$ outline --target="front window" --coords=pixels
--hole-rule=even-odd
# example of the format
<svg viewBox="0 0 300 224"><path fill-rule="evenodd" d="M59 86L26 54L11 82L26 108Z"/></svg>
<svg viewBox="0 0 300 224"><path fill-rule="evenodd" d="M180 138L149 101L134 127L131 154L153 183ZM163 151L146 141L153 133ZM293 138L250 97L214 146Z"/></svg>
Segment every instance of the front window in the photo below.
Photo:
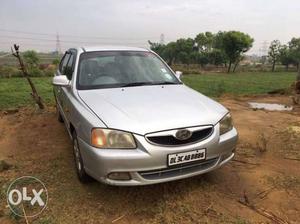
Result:
<svg viewBox="0 0 300 224"><path fill-rule="evenodd" d="M150 52L126 51L105 51L101 52L89 52L81 54L79 62L77 85L77 89L94 89L103 88L124 87L146 85L173 84L181 84L167 66L154 54Z"/></svg>

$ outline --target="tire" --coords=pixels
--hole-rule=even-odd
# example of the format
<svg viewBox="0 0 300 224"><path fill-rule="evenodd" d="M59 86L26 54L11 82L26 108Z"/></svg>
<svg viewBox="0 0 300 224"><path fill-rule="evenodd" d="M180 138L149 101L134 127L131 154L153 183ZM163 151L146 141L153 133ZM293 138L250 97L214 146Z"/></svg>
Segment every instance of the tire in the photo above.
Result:
<svg viewBox="0 0 300 224"><path fill-rule="evenodd" d="M83 161L81 155L78 142L78 139L75 131L74 130L72 136L73 146L73 150L75 166L76 171L78 178L81 183L88 183L92 181L92 178L85 172L84 167Z"/></svg>

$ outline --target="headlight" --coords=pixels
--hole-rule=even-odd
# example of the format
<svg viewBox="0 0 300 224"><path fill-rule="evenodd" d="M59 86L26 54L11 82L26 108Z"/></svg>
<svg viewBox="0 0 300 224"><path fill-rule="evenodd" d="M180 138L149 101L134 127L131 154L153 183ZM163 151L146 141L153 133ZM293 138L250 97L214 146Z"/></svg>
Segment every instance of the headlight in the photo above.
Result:
<svg viewBox="0 0 300 224"><path fill-rule="evenodd" d="M220 135L224 134L229 131L233 128L232 119L231 115L228 113L227 115L223 117L221 121L219 122L220 130Z"/></svg>
<svg viewBox="0 0 300 224"><path fill-rule="evenodd" d="M92 129L91 136L91 145L98 148L110 148L131 149L136 148L136 144L133 135L129 133L121 131L108 129L94 128L96 129Z"/></svg>

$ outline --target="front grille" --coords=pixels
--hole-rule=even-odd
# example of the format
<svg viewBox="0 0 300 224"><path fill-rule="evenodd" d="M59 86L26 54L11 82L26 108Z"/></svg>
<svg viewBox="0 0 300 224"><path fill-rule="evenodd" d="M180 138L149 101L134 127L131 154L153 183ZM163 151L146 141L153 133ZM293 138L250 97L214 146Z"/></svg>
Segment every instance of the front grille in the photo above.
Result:
<svg viewBox="0 0 300 224"><path fill-rule="evenodd" d="M170 146L174 146L179 145L189 144L201 141L207 138L211 135L213 131L213 127L209 127L204 129L194 131L189 139L184 140L180 140L176 138L172 135L153 136L150 136L146 137L149 141L155 144Z"/></svg>
<svg viewBox="0 0 300 224"><path fill-rule="evenodd" d="M209 159L204 161L198 162L200 161L187 164L183 164L175 167L170 167L162 169L153 170L149 171L144 171L138 173L145 179L152 180L154 180L168 178L174 177L176 176L183 175L203 170L205 170L212 167L217 163L218 159L219 158L212 158L214 159Z"/></svg>

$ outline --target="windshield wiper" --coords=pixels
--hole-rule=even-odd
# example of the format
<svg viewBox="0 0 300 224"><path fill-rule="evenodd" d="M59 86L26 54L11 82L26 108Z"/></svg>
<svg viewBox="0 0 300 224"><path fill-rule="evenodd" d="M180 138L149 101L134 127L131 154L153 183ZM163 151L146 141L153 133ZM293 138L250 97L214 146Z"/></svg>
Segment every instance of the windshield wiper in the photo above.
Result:
<svg viewBox="0 0 300 224"><path fill-rule="evenodd" d="M168 85L179 84L181 83L177 83L165 81L163 82L137 82L129 83L119 86L122 87L127 87L138 86L153 85Z"/></svg>
<svg viewBox="0 0 300 224"><path fill-rule="evenodd" d="M156 82L151 84L154 85L167 85L180 84L180 83L171 82L165 81L163 82Z"/></svg>
<svg viewBox="0 0 300 224"><path fill-rule="evenodd" d="M129 83L119 86L121 87L125 87L138 86L151 85L154 83L148 82L132 82L134 83Z"/></svg>

